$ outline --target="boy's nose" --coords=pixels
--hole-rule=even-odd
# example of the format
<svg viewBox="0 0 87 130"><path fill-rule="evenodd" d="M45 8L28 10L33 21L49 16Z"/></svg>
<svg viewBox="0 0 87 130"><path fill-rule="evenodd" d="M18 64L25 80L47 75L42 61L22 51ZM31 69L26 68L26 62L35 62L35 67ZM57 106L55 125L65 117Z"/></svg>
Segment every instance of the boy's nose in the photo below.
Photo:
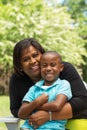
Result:
<svg viewBox="0 0 87 130"><path fill-rule="evenodd" d="M51 69L51 67L49 65L46 69L48 70L46 71L50 71Z"/></svg>

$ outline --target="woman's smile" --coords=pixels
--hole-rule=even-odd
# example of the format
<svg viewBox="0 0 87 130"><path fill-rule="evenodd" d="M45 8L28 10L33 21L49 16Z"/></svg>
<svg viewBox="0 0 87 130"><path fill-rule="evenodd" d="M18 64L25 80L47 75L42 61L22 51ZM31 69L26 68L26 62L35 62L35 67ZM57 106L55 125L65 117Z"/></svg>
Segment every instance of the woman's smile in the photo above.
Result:
<svg viewBox="0 0 87 130"><path fill-rule="evenodd" d="M35 71L40 70L40 66L38 65L32 65L34 66L30 67L32 71Z"/></svg>

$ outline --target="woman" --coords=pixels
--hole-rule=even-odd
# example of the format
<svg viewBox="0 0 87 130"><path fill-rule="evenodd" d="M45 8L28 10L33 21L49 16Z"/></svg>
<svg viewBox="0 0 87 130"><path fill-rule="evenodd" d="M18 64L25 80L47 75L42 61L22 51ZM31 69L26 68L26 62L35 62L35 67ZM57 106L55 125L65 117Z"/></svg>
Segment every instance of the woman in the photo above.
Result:
<svg viewBox="0 0 87 130"><path fill-rule="evenodd" d="M15 72L12 76L10 82L10 105L11 113L16 117L18 117L18 111L21 105L21 102L24 96L30 87L35 84L35 83L41 79L40 70L40 59L42 55L45 51L41 45L35 39L31 38L27 39L25 39L17 43L14 48L13 55L13 63ZM55 120L68 119L73 117L74 118L87 109L87 92L83 83L80 77L75 69L70 63L64 62L63 63L64 65L64 69L61 73L59 77L62 79L65 79L69 81L70 82L72 91L73 97L69 102L64 105L63 109L59 112L52 112L52 119ZM40 111L30 116L30 121L32 121L33 125L38 126L44 123L48 120L50 119L50 114L44 111Z"/></svg>

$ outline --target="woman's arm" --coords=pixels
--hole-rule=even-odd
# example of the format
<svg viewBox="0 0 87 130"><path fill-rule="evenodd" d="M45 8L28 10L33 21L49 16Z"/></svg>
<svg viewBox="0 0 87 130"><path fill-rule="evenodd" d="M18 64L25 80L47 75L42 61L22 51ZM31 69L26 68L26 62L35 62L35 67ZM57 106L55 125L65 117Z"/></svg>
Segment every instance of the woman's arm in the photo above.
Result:
<svg viewBox="0 0 87 130"><path fill-rule="evenodd" d="M20 91L17 85L17 83L18 83L14 74L13 74L10 80L9 86L9 90L10 104L10 110L13 116L18 117L18 112L19 108L21 105L21 97L20 99L18 95Z"/></svg>
<svg viewBox="0 0 87 130"><path fill-rule="evenodd" d="M87 103L86 105L87 99L87 91L81 78L76 70L70 63L64 62L64 69L60 75L61 80L62 79L65 79L69 81L71 85L71 89L72 91L73 97L69 102L72 108L73 116L74 117L78 116L79 114L83 113L83 110L84 112L87 108Z"/></svg>
<svg viewBox="0 0 87 130"><path fill-rule="evenodd" d="M50 120L50 117L49 112L43 111L39 111L29 116L29 122L33 122L31 123L37 128L46 122ZM61 111L57 112L52 112L52 120L59 120L72 118L73 114L72 113L72 109L70 104L68 103L66 103L62 109Z"/></svg>
<svg viewBox="0 0 87 130"><path fill-rule="evenodd" d="M72 108L70 104L68 103L66 103L60 112L52 112L52 119L54 120L58 120L69 119L73 117Z"/></svg>
<svg viewBox="0 0 87 130"><path fill-rule="evenodd" d="M30 78L26 75L20 77L14 73L14 75L13 73L10 79L9 88L10 103L10 108L12 115L15 115L13 116L18 117L18 111L22 103L22 100L25 95L28 91L29 89L33 84L33 83Z"/></svg>

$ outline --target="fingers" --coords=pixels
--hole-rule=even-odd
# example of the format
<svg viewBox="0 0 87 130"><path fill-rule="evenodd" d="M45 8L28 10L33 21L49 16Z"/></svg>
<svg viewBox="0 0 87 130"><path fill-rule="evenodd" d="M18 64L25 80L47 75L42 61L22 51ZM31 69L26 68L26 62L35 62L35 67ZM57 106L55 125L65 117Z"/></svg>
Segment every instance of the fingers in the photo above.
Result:
<svg viewBox="0 0 87 130"><path fill-rule="evenodd" d="M49 120L49 113L44 111L39 111L29 116L29 124L31 121L33 125L36 129L37 128L42 125Z"/></svg>
<svg viewBox="0 0 87 130"><path fill-rule="evenodd" d="M30 122L30 125L33 126L32 122Z"/></svg>
<svg viewBox="0 0 87 130"><path fill-rule="evenodd" d="M34 127L34 129L38 128L39 127L38 122L39 121L34 120L31 118L29 119L28 120L30 125Z"/></svg>
<svg viewBox="0 0 87 130"><path fill-rule="evenodd" d="M36 124L35 126L32 122L28 123L35 129L37 128Z"/></svg>

